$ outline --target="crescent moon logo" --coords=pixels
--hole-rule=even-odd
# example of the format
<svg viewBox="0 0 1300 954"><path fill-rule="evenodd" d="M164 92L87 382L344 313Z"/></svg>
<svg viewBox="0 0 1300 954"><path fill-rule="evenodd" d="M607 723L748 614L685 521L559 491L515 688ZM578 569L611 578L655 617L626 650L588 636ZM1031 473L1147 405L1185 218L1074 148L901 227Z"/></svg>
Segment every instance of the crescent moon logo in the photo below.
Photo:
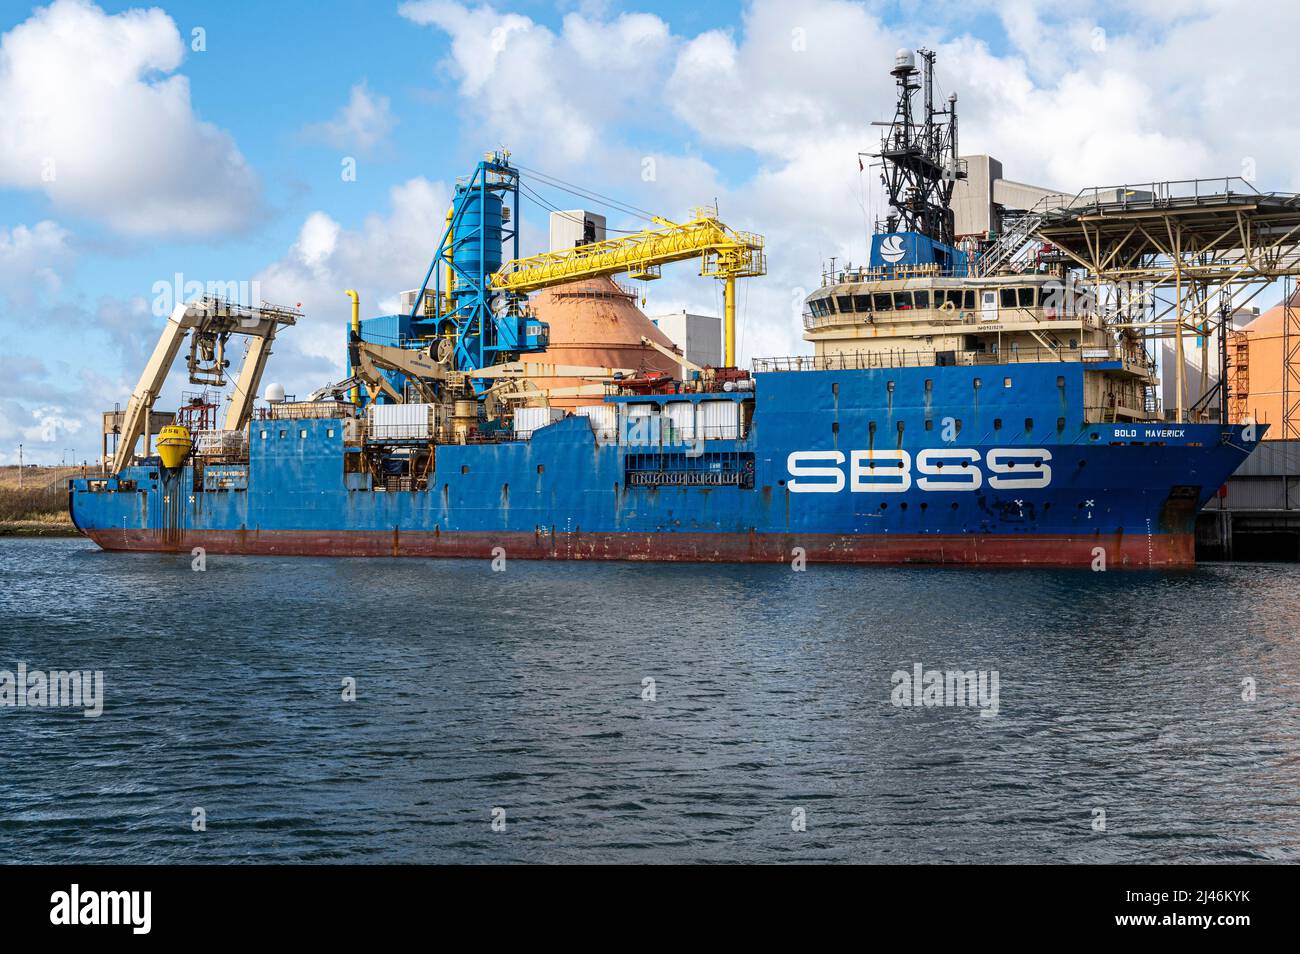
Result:
<svg viewBox="0 0 1300 954"><path fill-rule="evenodd" d="M880 246L880 253L883 259L891 264L899 262L904 256L905 251L902 237L897 235L892 235L883 239Z"/></svg>

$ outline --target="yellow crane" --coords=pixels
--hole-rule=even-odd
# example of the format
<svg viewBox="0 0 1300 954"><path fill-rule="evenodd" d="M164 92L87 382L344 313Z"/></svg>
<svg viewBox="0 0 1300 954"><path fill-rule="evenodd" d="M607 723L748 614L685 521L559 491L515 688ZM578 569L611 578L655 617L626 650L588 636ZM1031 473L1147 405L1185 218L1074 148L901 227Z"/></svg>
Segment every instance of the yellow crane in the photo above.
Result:
<svg viewBox="0 0 1300 954"><path fill-rule="evenodd" d="M757 234L733 230L718 220L715 208L696 208L689 222L679 224L655 217L655 228L566 250L548 252L507 262L492 278L492 289L524 294L554 285L591 278L625 273L634 280L659 279L662 265L699 257L701 276L718 278L724 282L725 365L735 367L735 337L736 279L766 274L764 239Z"/></svg>

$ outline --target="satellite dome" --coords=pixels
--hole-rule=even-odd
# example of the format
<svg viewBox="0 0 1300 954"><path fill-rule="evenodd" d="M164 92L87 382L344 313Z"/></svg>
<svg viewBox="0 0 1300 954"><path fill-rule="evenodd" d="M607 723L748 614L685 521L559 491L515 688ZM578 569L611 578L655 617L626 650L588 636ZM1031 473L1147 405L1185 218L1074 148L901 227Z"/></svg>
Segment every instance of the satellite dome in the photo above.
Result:
<svg viewBox="0 0 1300 954"><path fill-rule="evenodd" d="M271 403L280 403L285 401L285 390L283 385L278 383L271 383L267 385L265 392L265 400Z"/></svg>

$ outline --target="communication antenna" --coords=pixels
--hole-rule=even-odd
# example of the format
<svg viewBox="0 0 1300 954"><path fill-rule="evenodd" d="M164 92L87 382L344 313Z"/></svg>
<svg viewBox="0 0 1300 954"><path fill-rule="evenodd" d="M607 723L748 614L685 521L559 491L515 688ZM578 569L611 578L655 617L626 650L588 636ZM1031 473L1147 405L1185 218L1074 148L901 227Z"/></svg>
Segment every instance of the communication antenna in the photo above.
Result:
<svg viewBox="0 0 1300 954"><path fill-rule="evenodd" d="M958 158L956 94L948 95L946 109L936 110L933 103L935 53L924 48L915 52L903 49L897 52L891 74L895 77L898 93L895 115L882 137L880 153L873 154L883 161L882 178L892 210L887 216L885 232L916 231L951 247L955 242L955 220L950 205L956 180L966 178L966 170ZM919 117L914 110L913 99L917 91L923 92ZM916 64L918 54L923 62L919 70Z"/></svg>

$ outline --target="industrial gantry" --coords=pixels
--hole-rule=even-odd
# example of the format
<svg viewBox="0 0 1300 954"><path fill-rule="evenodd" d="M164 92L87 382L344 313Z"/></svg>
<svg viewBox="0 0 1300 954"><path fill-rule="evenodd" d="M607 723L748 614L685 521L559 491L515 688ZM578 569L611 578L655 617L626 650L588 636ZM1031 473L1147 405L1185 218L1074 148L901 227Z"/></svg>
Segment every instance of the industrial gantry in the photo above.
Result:
<svg viewBox="0 0 1300 954"><path fill-rule="evenodd" d="M1138 307L1112 317L1111 327L1136 331L1150 338L1171 337L1174 343L1176 420L1182 422L1217 394L1225 423L1230 408L1243 406L1233 391L1247 380L1241 372L1228 377L1228 355L1232 340L1231 314L1279 280L1290 281L1300 274L1300 194L1260 192L1242 178L1221 178L1147 183L1084 190L1058 208L1036 214L1034 237L1052 246L1085 272L1089 282L1130 291L1122 300ZM1282 437L1300 439L1300 308L1287 307L1284 328L1283 408ZM1186 336L1207 337L1218 332L1220 380L1194 403L1190 400L1184 357ZM1171 302L1157 299L1160 290L1173 293Z"/></svg>

